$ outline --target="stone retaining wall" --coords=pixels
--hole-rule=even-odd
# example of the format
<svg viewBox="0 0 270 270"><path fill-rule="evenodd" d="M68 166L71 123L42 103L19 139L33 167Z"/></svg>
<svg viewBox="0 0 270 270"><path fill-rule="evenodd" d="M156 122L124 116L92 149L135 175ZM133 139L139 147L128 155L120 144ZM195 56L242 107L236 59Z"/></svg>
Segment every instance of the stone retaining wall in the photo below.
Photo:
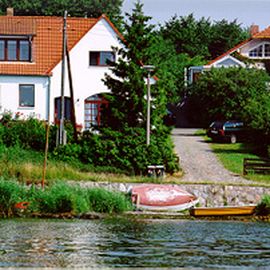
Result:
<svg viewBox="0 0 270 270"><path fill-rule="evenodd" d="M262 187L240 186L235 186L227 185L229 186L216 185L182 184L177 186L193 194L199 198L200 206L224 206L228 205L233 206L239 206L244 205L255 204L259 203L261 199L264 194L270 194L270 188ZM94 182L79 182L80 187L101 187L105 188L109 190L119 191L127 193L132 187L137 185L141 185L143 184L127 183L116 183ZM73 181L73 184L78 182Z"/></svg>

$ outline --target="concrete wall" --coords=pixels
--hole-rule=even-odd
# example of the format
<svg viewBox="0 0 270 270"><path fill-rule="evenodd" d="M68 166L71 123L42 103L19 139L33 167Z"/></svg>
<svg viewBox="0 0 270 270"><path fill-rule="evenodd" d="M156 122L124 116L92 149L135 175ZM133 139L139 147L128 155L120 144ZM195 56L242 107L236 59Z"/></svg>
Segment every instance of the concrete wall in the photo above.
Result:
<svg viewBox="0 0 270 270"><path fill-rule="evenodd" d="M232 186L210 185L183 184L185 185L176 185L181 188L193 194L199 198L200 206L239 206L260 203L261 199L264 194L270 194L270 188L261 187L239 186ZM133 186L135 186L139 184L117 183L110 183L88 182L80 182L80 186L89 188L94 187L101 187L105 188L109 190L121 191L126 193ZM77 182L72 182L75 184Z"/></svg>

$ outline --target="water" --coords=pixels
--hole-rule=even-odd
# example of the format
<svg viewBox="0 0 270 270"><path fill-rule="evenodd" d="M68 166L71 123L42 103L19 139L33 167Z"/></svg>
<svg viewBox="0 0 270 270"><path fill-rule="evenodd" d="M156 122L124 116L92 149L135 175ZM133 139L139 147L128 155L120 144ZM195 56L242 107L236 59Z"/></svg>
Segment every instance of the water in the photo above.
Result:
<svg viewBox="0 0 270 270"><path fill-rule="evenodd" d="M159 220L136 221L119 219L105 220L77 220L73 221L53 220L19 220L0 220L0 267L74 267L78 268L87 267L179 267L225 269L247 269L270 268L270 224L262 223L224 222Z"/></svg>

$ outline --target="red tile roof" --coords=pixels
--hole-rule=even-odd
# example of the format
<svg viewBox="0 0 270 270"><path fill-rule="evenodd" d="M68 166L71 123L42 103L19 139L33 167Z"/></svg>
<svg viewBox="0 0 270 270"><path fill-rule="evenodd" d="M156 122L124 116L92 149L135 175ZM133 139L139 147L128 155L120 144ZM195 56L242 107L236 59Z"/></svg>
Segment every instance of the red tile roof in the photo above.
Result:
<svg viewBox="0 0 270 270"><path fill-rule="evenodd" d="M250 41L250 40L255 39L262 39L266 38L270 39L270 25L269 27L262 31L254 35L250 38L240 43L234 47L223 54L212 60L205 65L208 65L206 66L211 65L219 60L235 51Z"/></svg>
<svg viewBox="0 0 270 270"><path fill-rule="evenodd" d="M260 32L252 36L254 37L251 38L255 39L268 38L270 38L270 27L267 28Z"/></svg>
<svg viewBox="0 0 270 270"><path fill-rule="evenodd" d="M33 35L32 54L33 62L0 62L0 74L11 75L39 75L43 76L50 75L52 69L61 61L62 55L62 38L63 18L59 17L31 16L0 16L0 35L8 35L6 34L15 35ZM121 35L104 14L99 18L67 18L67 28L68 50L72 49L85 34L103 17L113 28L116 33L121 37Z"/></svg>
<svg viewBox="0 0 270 270"><path fill-rule="evenodd" d="M250 38L240 43L231 49L219 56L212 60L205 65L208 65L206 66L211 65L224 57L235 51L247 43L252 39Z"/></svg>

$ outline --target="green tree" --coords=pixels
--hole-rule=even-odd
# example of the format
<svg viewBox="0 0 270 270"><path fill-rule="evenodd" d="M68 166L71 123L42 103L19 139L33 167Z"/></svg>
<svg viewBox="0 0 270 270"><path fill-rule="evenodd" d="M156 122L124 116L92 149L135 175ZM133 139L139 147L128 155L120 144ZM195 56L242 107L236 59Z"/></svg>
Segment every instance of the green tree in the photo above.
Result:
<svg viewBox="0 0 270 270"><path fill-rule="evenodd" d="M77 17L98 17L102 14L107 14L114 23L118 24L121 20L121 9L123 0L37 0L33 1L29 0L20 1L16 0L2 0L0 3L0 14L5 14L7 7L13 7L14 9L15 15L35 15L58 16L63 16L65 10L68 10L69 15Z"/></svg>
<svg viewBox="0 0 270 270"><path fill-rule="evenodd" d="M151 48L151 61L157 68L157 77L164 83L164 87L166 90L167 95L167 99L169 103L178 103L186 94L184 69L189 67L203 64L203 60L199 57L191 57L186 53L177 53L174 46L170 40L165 40L162 36L155 32L154 41Z"/></svg>
<svg viewBox="0 0 270 270"><path fill-rule="evenodd" d="M206 60L212 59L225 52L249 36L247 31L242 29L240 24L238 24L236 20L230 22L223 20L211 23L209 19L202 18L197 21L191 13L191 15L178 17L174 16L169 22L165 23L165 25L160 27L160 34L167 40L171 41L174 45L177 53L187 53L190 57L199 56L203 57Z"/></svg>
<svg viewBox="0 0 270 270"><path fill-rule="evenodd" d="M119 131L125 127L145 127L146 119L146 84L145 79L147 76L147 71L142 68L143 64L150 64L151 47L153 42L153 37L152 32L153 26L146 24L151 18L144 15L142 9L143 5L137 1L131 15L127 14L128 22L124 23L125 32L124 33L125 44L127 44L126 48L117 51L119 61L112 63L112 67L113 77L107 74L104 81L106 86L110 89L112 94L107 96L110 104L109 108L110 112L106 113L103 119L103 124ZM163 83L158 80L156 84L151 86L152 104L155 108L152 113L151 121L155 127L162 126L162 117L165 113L166 101L165 89L159 86Z"/></svg>
<svg viewBox="0 0 270 270"><path fill-rule="evenodd" d="M118 61L112 64L111 70L113 75L106 74L104 81L105 85L111 90L111 94L106 95L109 102L109 107L103 111L102 118L103 127L99 129L101 134L96 138L95 145L108 145L110 150L103 154L99 159L103 162L111 161L110 165L128 170L137 174L141 174L146 172L147 165L154 164L164 164L167 172L171 173L177 170L179 165L173 150L173 145L169 133L170 130L163 124L163 117L166 112L167 99L163 80L157 80L155 85L151 85L151 138L150 145L146 146L146 116L147 107L146 96L147 90L146 83L147 71L142 68L143 64L151 64L151 50L153 42L152 26L148 24L150 17L144 15L142 9L143 5L137 1L131 15L127 14L128 21L124 23L125 28L124 37L126 48L116 50L118 54ZM113 158L106 159L107 153L114 154Z"/></svg>
<svg viewBox="0 0 270 270"><path fill-rule="evenodd" d="M250 36L247 30L243 29L242 29L240 24L238 24L236 20L229 22L228 21L223 19L223 20L219 21L212 25L212 31L211 40L209 44L209 49L211 56L212 60L213 59L227 51L232 48L237 44L246 39Z"/></svg>
<svg viewBox="0 0 270 270"><path fill-rule="evenodd" d="M192 91L193 113L206 124L214 120L238 119L242 120L250 127L255 130L260 130L264 135L270 134L270 124L269 120L270 112L270 94L267 87L270 79L269 75L264 71L255 69L235 68L226 68L214 69L201 75L199 79L192 87Z"/></svg>
<svg viewBox="0 0 270 270"><path fill-rule="evenodd" d="M166 40L170 40L175 47L176 53L187 53L191 57L198 56L202 56L208 58L210 55L208 48L208 45L211 38L211 24L209 19L202 18L198 21L194 18L193 13L185 17L182 16L179 18L175 16L168 22L165 23L165 25L160 27L160 33Z"/></svg>

